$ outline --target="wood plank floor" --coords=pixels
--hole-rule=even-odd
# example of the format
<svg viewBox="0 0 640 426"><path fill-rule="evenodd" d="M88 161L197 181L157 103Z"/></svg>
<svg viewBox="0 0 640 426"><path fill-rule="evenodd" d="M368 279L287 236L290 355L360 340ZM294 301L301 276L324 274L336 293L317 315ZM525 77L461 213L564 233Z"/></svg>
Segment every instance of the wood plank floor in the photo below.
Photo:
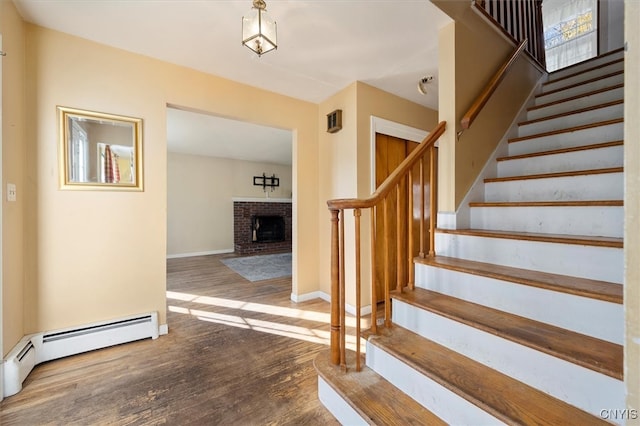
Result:
<svg viewBox="0 0 640 426"><path fill-rule="evenodd" d="M220 259L231 255L214 255L171 260L167 261L168 313L169 334L154 341L149 339L69 357L37 366L26 380L22 391L0 403L0 425L148 425L152 424L261 425L334 425L339 424L317 399L317 376L312 362L316 354L328 347L329 303L319 300L295 304L290 301L291 278L282 278L251 283L220 263Z"/></svg>

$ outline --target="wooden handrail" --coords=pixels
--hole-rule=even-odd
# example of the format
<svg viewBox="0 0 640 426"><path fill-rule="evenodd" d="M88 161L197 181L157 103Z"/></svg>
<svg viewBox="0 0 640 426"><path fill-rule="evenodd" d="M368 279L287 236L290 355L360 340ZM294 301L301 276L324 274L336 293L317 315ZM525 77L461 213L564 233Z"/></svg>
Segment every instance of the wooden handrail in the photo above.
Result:
<svg viewBox="0 0 640 426"><path fill-rule="evenodd" d="M498 70L461 120L461 125L463 130L469 129L471 125L497 88L499 84L504 78L521 53L525 48L527 44L527 39L524 39L509 58Z"/></svg>
<svg viewBox="0 0 640 426"><path fill-rule="evenodd" d="M395 291L402 292L405 285L410 291L414 289L412 268L414 256L424 257L426 252L424 235L426 231L425 160L429 165L429 256L435 255L436 184L435 143L445 130L447 123L441 122L400 164L369 197L361 199L334 199L327 202L331 215L331 362L346 371L346 326L345 319L346 307L345 294L346 290L345 267L345 209L354 210L355 298L356 328L355 332L356 370L361 370L360 358L361 268L361 209L370 209L371 308L371 333L377 333L377 310L378 296L376 286L377 266L384 268L381 278L384 286L384 323L386 327L391 327L391 280L395 279ZM414 175L417 171L420 175L419 182L420 224L419 252L414 247L413 229L414 195ZM380 245L382 262L378 265L376 261L376 239L381 237ZM399 214L404 207L403 192L407 194L407 215ZM406 277L400 270L406 266L408 272ZM394 277L390 272L391 266L397 269ZM408 221L407 226L402 226L401 221ZM393 248L396 256L390 255ZM378 236L378 225L382 231Z"/></svg>
<svg viewBox="0 0 640 426"><path fill-rule="evenodd" d="M336 210L360 208L360 209L373 207L384 199L384 198L417 162L425 153L438 139L444 133L446 126L446 122L442 121L437 126L401 163L369 197L360 199L356 198L334 199L326 202L330 210Z"/></svg>

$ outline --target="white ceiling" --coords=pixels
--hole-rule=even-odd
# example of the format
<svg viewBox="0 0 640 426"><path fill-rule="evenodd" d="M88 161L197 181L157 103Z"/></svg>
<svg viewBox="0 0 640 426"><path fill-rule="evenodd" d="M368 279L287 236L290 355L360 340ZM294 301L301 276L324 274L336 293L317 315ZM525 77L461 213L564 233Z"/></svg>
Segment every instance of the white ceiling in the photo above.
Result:
<svg viewBox="0 0 640 426"><path fill-rule="evenodd" d="M292 165L292 131L284 130L193 112L176 109L167 108L167 142L169 151L174 152L197 155L207 155L216 157L288 165Z"/></svg>
<svg viewBox="0 0 640 426"><path fill-rule="evenodd" d="M49 28L191 68L264 89L318 104L354 81L361 81L425 106L437 108L437 52L438 30L451 19L427 0L267 0L267 11L278 24L278 49L259 57L241 45L241 18L252 8L249 0L13 0L25 20ZM183 111L169 110L169 145L172 150L218 156L247 156L256 149L240 149L247 133L233 132L238 126L229 120ZM426 96L417 91L418 80L427 75L434 76ZM275 130L264 136L269 141L279 136L291 138L290 132ZM178 142L189 143L192 137L195 142L193 147L179 147ZM225 137L228 143L208 144L202 140L223 141ZM191 129L189 133L179 134L177 129ZM281 159L273 162L287 163Z"/></svg>

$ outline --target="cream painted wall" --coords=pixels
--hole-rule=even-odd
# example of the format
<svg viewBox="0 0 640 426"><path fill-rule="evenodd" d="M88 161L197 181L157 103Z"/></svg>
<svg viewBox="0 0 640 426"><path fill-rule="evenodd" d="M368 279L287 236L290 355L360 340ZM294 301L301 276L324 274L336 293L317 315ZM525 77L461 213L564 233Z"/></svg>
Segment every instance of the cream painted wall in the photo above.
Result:
<svg viewBox="0 0 640 426"><path fill-rule="evenodd" d="M343 109L343 130L333 134L325 133L320 136L320 150L321 172L320 181L321 195L324 201L335 198L364 198L371 194L371 117L374 116L422 130L429 131L437 125L437 112L360 82L355 82L320 105L319 116L320 125L326 127L326 114L336 109ZM345 273L347 284L346 298L348 303L353 305L355 301L355 271L353 261L355 257L353 212L349 211L345 213L346 252ZM368 258L370 244L369 213L364 211L361 219L362 281L362 302L364 306L370 304L370 262ZM320 222L320 262L321 290L330 295L330 215L327 209L326 220Z"/></svg>
<svg viewBox="0 0 640 426"><path fill-rule="evenodd" d="M268 193L270 198L291 198L291 170L290 166L168 152L168 156L167 197L167 252L168 256L184 254L234 250L233 197L246 197L267 198L262 188L253 185L253 176L261 176L263 172L268 176L274 174L279 178L280 186L273 191Z"/></svg>
<svg viewBox="0 0 640 426"><path fill-rule="evenodd" d="M439 211L452 212L457 209L491 154L505 135L520 109L542 76L542 72L521 55L470 128L457 139L456 134L461 128L459 122L497 70L512 54L514 47L484 21L464 2L449 2L437 0L435 4L457 20L440 30L439 37L439 77L439 121L447 121L447 131L440 140L439 161Z"/></svg>
<svg viewBox="0 0 640 426"><path fill-rule="evenodd" d="M636 410L640 414L640 245L638 238L640 230L640 147L637 142L640 138L640 79L640 26L640 3L635 0L625 0L625 39L627 46L625 57L625 103L624 107L625 121L624 125L625 139L624 152L625 162L624 166L625 174L625 233L624 237L625 255L625 274L624 293L626 331L625 354L624 352L625 365L624 374L627 391L627 408ZM639 424L640 420L636 420L627 424Z"/></svg>
<svg viewBox="0 0 640 426"><path fill-rule="evenodd" d="M542 76L542 72L530 63L522 54L482 110L471 127L458 140L456 145L455 178L455 204L457 208L493 152L506 133ZM470 31L465 25L456 25L456 124L459 122L497 70L513 54L514 46L507 44L492 28L481 31Z"/></svg>
<svg viewBox="0 0 640 426"><path fill-rule="evenodd" d="M353 83L348 86L319 105L318 115L319 135L319 159L320 165L319 184L320 210L318 240L319 245L317 249L319 262L320 290L327 295L331 295L331 261L330 257L331 237L331 216L326 204L328 200L336 198L352 198L358 196L357 179L357 142L358 138L357 119L357 83ZM342 129L334 134L326 132L327 119L326 115L337 109L342 109ZM348 259L353 259L353 244L348 244L346 255ZM348 303L354 303L353 286L349 285ZM348 276L351 277L353 265L349 263ZM351 219L344 224L351 223L348 229L353 230Z"/></svg>
<svg viewBox="0 0 640 426"><path fill-rule="evenodd" d="M317 105L268 92L188 69L28 24L27 31L27 109L35 125L29 127L27 180L33 183L34 195L25 208L34 214L27 219L29 261L25 297L28 305L26 333L76 325L138 312L159 311L161 323L165 323L165 260L167 248L167 176L166 105L189 108L231 118L293 131L293 175L292 184L294 203L294 294L315 291L318 286L318 270L316 262L318 206ZM56 104L143 118L144 168L145 192L116 192L62 191L57 188Z"/></svg>
<svg viewBox="0 0 640 426"><path fill-rule="evenodd" d="M438 157L438 211L453 212L456 208L455 198L456 190L455 172L457 139L456 134L458 130L456 106L456 24L454 20L439 31L439 44L438 55L439 79L438 83L439 99L438 120L447 122L447 131L439 138Z"/></svg>
<svg viewBox="0 0 640 426"><path fill-rule="evenodd" d="M2 303L1 310L3 326L3 355L9 352L24 334L24 264L25 200L30 190L26 185L24 174L26 147L25 133L26 123L26 111L24 94L25 88L25 26L17 12L13 3L9 1L0 1L0 33L2 33L3 49L8 54L2 59L2 181L0 193L2 197L2 292ZM7 183L15 183L17 188L17 202L7 202L4 189Z"/></svg>

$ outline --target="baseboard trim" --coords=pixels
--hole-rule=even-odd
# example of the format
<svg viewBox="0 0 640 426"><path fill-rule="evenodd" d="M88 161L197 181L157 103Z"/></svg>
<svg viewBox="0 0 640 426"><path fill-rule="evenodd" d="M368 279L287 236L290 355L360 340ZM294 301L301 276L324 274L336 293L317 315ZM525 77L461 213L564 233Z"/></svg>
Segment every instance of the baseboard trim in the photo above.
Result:
<svg viewBox="0 0 640 426"><path fill-rule="evenodd" d="M319 298L330 303L331 299L330 295L322 291L316 291L314 292L308 293L301 295L295 295L293 292L291 295L291 300L296 303L307 301ZM351 315L355 316L356 312L355 306L350 304L346 304L346 312ZM366 305L361 307L361 315L367 315L371 314L371 305Z"/></svg>
<svg viewBox="0 0 640 426"><path fill-rule="evenodd" d="M168 326L168 324L160 324L158 328L158 335L167 335L169 331Z"/></svg>
<svg viewBox="0 0 640 426"><path fill-rule="evenodd" d="M191 257L211 255L220 254L233 253L235 249L222 249L220 250L216 250L197 252L184 253L172 254L167 254L166 259L184 258Z"/></svg>
<svg viewBox="0 0 640 426"><path fill-rule="evenodd" d="M292 293L291 294L290 298L294 303L298 303L308 301L315 299L320 298L330 303L330 296L324 292L318 291L313 292L299 295Z"/></svg>

